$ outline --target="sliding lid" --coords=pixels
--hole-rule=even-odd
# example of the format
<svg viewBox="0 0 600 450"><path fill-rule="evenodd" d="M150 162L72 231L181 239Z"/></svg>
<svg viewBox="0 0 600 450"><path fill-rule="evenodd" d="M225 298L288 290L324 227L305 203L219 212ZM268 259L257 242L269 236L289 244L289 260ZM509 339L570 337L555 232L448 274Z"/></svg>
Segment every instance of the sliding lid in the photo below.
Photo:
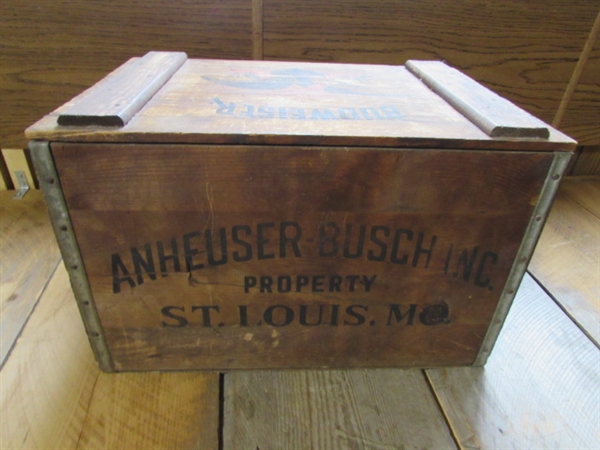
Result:
<svg viewBox="0 0 600 450"><path fill-rule="evenodd" d="M250 61L189 60L184 53L151 52L140 58L133 58L95 85L25 131L29 139L76 141L254 144L287 144L355 146L468 148L523 150L574 150L574 141L446 64L434 61L409 61L403 66Z"/></svg>

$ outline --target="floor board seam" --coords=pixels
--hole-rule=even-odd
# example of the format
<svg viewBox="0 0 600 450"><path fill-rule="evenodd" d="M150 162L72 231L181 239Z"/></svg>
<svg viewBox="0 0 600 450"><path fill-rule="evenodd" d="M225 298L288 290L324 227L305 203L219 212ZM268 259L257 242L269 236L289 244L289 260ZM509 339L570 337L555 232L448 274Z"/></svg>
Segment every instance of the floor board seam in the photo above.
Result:
<svg viewBox="0 0 600 450"><path fill-rule="evenodd" d="M600 220L600 217L591 209L585 204L580 202L577 196L574 196L567 192L563 192L565 193L563 195L575 205L580 208L584 211L589 214L596 219Z"/></svg>
<svg viewBox="0 0 600 450"><path fill-rule="evenodd" d="M32 308L27 317L20 328L16 336L6 354L4 360L0 362L0 370L2 370L4 366L9 359L29 321L31 317L34 313L41 299L44 295L51 281L55 275L59 266L62 262L62 257L59 257L57 263L45 282L37 298L34 303Z"/></svg>
<svg viewBox="0 0 600 450"><path fill-rule="evenodd" d="M457 449L464 450L464 447L460 443L460 441L453 428L450 421L449 417L446 413L443 406L441 401L436 392L432 382L427 374L427 369L423 369L422 373L426 383L432 395L445 422L450 434L455 444Z"/></svg>
<svg viewBox="0 0 600 450"><path fill-rule="evenodd" d="M594 346L600 349L600 343L596 342L592 335L588 332L562 304L554 294L548 289L544 285L535 275L532 270L528 268L527 272L535 282L546 294L561 310L570 320L585 336Z"/></svg>
<svg viewBox="0 0 600 450"><path fill-rule="evenodd" d="M86 405L86 409L83 421L82 420L81 428L79 432L75 449L80 449L80 442L85 429L86 429L86 423L88 419L89 412L94 398L95 390L101 375L103 375L98 372L88 400ZM114 374L111 375L114 376Z"/></svg>

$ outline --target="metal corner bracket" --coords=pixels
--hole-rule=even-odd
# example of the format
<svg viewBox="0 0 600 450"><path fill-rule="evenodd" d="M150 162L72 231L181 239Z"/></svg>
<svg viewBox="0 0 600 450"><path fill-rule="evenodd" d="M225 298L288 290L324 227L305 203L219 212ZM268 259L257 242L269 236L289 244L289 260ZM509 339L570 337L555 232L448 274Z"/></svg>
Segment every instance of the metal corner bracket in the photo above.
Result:
<svg viewBox="0 0 600 450"><path fill-rule="evenodd" d="M30 189L25 172L20 170L14 172L19 185L17 191L13 197L15 199L19 199L23 198Z"/></svg>
<svg viewBox="0 0 600 450"><path fill-rule="evenodd" d="M554 152L554 158L542 188L539 199L536 205L517 254L493 317L479 352L472 366L483 366L490 355L502 328L509 310L526 271L549 213L551 206L559 185L573 153L563 152Z"/></svg>
<svg viewBox="0 0 600 450"><path fill-rule="evenodd" d="M54 163L49 142L43 141L30 141L29 146L34 165L49 210L52 223L66 269L69 275L71 284L83 322L95 356L101 369L106 372L115 372L114 367L88 281L82 259Z"/></svg>

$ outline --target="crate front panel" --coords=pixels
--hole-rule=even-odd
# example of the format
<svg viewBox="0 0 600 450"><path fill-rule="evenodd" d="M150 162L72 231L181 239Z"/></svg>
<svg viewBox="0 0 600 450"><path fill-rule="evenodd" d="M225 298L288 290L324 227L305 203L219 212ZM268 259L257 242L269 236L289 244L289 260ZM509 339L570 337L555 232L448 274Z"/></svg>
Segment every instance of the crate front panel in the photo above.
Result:
<svg viewBox="0 0 600 450"><path fill-rule="evenodd" d="M432 366L469 365L475 360L553 159L552 154L511 152L344 148L54 143L52 151L98 313L117 370L158 370L259 368Z"/></svg>

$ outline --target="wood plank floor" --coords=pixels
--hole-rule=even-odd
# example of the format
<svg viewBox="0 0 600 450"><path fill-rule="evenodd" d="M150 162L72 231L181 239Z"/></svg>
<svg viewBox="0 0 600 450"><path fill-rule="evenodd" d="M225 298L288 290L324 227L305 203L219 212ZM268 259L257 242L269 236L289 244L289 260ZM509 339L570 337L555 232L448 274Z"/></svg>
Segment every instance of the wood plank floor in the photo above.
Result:
<svg viewBox="0 0 600 450"><path fill-rule="evenodd" d="M21 203L1 193L2 295L1 333L4 364L0 372L0 448L5 449L361 449L568 449L600 449L600 198L600 177L580 177L565 179L526 275L492 354L485 367L424 370L278 371L215 373L174 373L106 374L99 372L88 343L63 266L60 262L39 193L29 193ZM24 304L4 306L7 299Z"/></svg>
<svg viewBox="0 0 600 450"><path fill-rule="evenodd" d="M59 262L60 256L45 206L40 192L32 192L19 201L13 199L14 191L0 191L0 313L0 367L4 364L7 356Z"/></svg>

